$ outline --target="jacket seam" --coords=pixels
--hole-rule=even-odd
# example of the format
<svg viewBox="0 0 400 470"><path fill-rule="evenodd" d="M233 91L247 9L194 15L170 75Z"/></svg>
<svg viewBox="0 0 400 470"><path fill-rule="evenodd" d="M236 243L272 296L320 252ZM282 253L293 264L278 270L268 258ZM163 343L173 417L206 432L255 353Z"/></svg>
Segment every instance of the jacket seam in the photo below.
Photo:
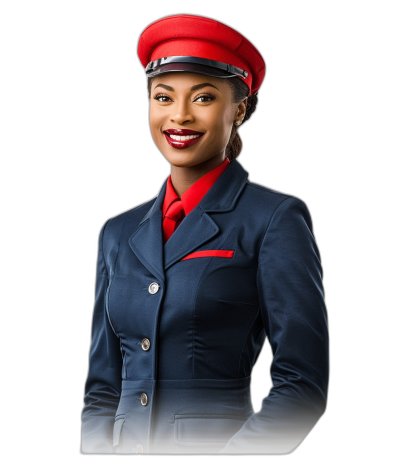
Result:
<svg viewBox="0 0 400 470"><path fill-rule="evenodd" d="M246 182L255 189L258 190L270 193L276 195L280 195L289 197L293 197L292 195L285 193L280 192L271 188L266 187L259 185L259 184L249 180Z"/></svg>
<svg viewBox="0 0 400 470"><path fill-rule="evenodd" d="M107 273L108 284L105 292L104 301L104 307L107 319L113 332L118 339L120 339L120 337L117 333L113 324L110 317L109 310L109 293L112 283L111 274L108 269L104 253L104 242L105 230L112 218L111 218L105 223L102 238L101 245L103 260ZM115 273L115 268L117 260L119 255L120 247L120 240L118 243L118 248L116 257L114 265L114 275Z"/></svg>
<svg viewBox="0 0 400 470"><path fill-rule="evenodd" d="M124 220L124 224L125 223L127 218L128 220L132 215L133 214L147 204L151 204L150 208L149 208L144 217L145 217L150 210L156 199L156 197L154 197L134 207L124 211L114 216L110 219L120 220ZM140 221L139 224L137 225L140 225Z"/></svg>
<svg viewBox="0 0 400 470"><path fill-rule="evenodd" d="M116 272L117 261L120 253L120 241L118 241L117 253L116 256L113 268L114 276L115 278Z"/></svg>
<svg viewBox="0 0 400 470"><path fill-rule="evenodd" d="M197 303L198 294L202 280L207 269L209 265L212 261L215 258L211 257L209 261L205 267L197 285L196 294L194 300L193 308L192 321L192 379L194 379L194 371L195 359L194 346L195 324L195 319Z"/></svg>
<svg viewBox="0 0 400 470"><path fill-rule="evenodd" d="M195 323L195 319L197 303L198 295L203 278L210 264L216 258L211 256L209 261L206 265L199 279L194 300L193 308L192 321L192 379L194 379L194 372L195 360L194 345ZM235 225L228 234L227 238L224 238L219 245L217 249L221 249L224 244L231 236L237 228ZM206 212L203 210L202 215Z"/></svg>
<svg viewBox="0 0 400 470"><path fill-rule="evenodd" d="M260 245L258 256L258 260L259 259L262 246L266 237L267 232L270 226L275 214L281 205L289 199L294 199L294 197L293 196L289 196L282 201L281 201L275 209L268 223L265 231L263 237L262 241Z"/></svg>
<svg viewBox="0 0 400 470"><path fill-rule="evenodd" d="M109 298L111 287L113 283L114 279L111 279L111 275L110 274L109 280L108 287L106 291L106 312L108 320L113 331L117 338L121 339L119 335L118 335L111 319L109 305ZM118 241L118 247L117 254L115 260L113 269L114 271L114 278L115 276L115 270L120 250L120 244Z"/></svg>
<svg viewBox="0 0 400 470"><path fill-rule="evenodd" d="M239 379L240 377L240 368L241 360L243 353L245 347L247 343L247 340L255 322L261 312L261 307L258 307L257 313L256 314L249 328L244 341L239 358L238 371L237 375Z"/></svg>
<svg viewBox="0 0 400 470"><path fill-rule="evenodd" d="M122 373L125 375L123 376L127 377L127 371L125 357L126 359L126 352L123 346L121 338L119 338L120 340L120 347L122 358ZM124 374L124 370L125 370L125 374Z"/></svg>
<svg viewBox="0 0 400 470"><path fill-rule="evenodd" d="M110 219L108 219L104 226L104 227L101 239L101 247L103 259L104 264L106 269L108 279L110 282L110 274L107 265L104 253L104 240L106 228L109 223L112 219L111 217Z"/></svg>
<svg viewBox="0 0 400 470"><path fill-rule="evenodd" d="M259 277L260 255L263 244L267 235L268 230L277 211L281 205L285 202L290 199L294 199L294 197L293 196L289 196L286 198L278 204L273 213L268 223L264 234L261 242L258 254L257 263L257 272L256 277L257 289L258 287ZM269 321L269 308L267 302L265 302L266 308L266 316L268 323ZM266 329L266 325L264 323L263 315L261 315L262 320L264 325L264 329ZM270 331L270 325L268 325L268 331ZM260 304L260 309L262 308L261 305L261 301Z"/></svg>

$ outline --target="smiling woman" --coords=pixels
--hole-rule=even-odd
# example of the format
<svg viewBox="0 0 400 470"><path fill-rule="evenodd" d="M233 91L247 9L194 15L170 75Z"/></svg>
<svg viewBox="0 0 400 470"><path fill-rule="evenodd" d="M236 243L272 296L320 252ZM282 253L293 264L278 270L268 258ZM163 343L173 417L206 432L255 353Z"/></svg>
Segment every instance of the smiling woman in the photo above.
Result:
<svg viewBox="0 0 400 470"><path fill-rule="evenodd" d="M258 100L258 95L253 95L249 96L249 88L239 77L231 77L223 79L212 78L191 73L188 78L194 81L199 80L205 82L192 86L192 91L194 92L207 87L212 87L219 91L219 100L224 99L227 109L231 104L233 112L238 111L237 118L232 126L231 119L228 122L229 134L229 141L224 147L225 156L231 161L239 156L243 146L242 140L239 134L239 126L248 121L257 108ZM213 101L217 98L213 92L207 93L207 90L203 90L204 92L195 97L194 101L203 103L207 103ZM186 129L172 129L174 132L169 133L164 131L168 138L171 135L181 136L185 135ZM157 94L154 99L164 102L172 101L168 95ZM153 79L149 78L147 83L149 100L151 95L151 90L153 83ZM158 86L172 92L175 90L167 85L159 84ZM173 144L177 141L182 143L182 139L176 138L166 139ZM186 148L186 146L177 144L174 148ZM243 109L236 110L238 105L245 110L243 115ZM187 134L190 140L194 134ZM216 112L215 105L212 111ZM185 75L182 71L179 75ZM226 89L228 84L230 89ZM218 119L218 115L214 117ZM192 146L192 143L187 144Z"/></svg>
<svg viewBox="0 0 400 470"><path fill-rule="evenodd" d="M139 37L138 54L148 78L150 126L153 139L162 155L171 164L171 172L155 198L108 220L100 231L92 337L82 419L82 452L90 453L287 453L296 448L325 411L329 375L327 317L322 280L322 266L307 205L301 200L249 181L247 171L236 161L242 146L237 129L255 111L258 90L265 76L265 64L258 50L237 31L212 19L190 15L176 15L161 19L147 27ZM251 373L267 337L274 355L271 366L272 388L263 400L261 410L254 414L250 391Z"/></svg>
<svg viewBox="0 0 400 470"><path fill-rule="evenodd" d="M185 72L173 72L151 79L150 102L150 125L153 138L162 153L173 166L185 165L192 166L207 162L214 167L225 159L225 150L229 141L235 121L239 123L243 120L246 111L247 99L247 93L241 101L235 103L232 88L226 79L207 77L197 74ZM191 150L175 152L175 149L184 150Z"/></svg>

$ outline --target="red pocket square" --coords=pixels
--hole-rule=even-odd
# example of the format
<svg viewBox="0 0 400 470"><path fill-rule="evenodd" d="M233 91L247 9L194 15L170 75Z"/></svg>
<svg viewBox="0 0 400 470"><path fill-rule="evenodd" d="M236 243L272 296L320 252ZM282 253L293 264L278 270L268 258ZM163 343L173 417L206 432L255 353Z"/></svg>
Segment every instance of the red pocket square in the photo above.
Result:
<svg viewBox="0 0 400 470"><path fill-rule="evenodd" d="M183 258L181 261L194 258L203 257L225 257L232 258L234 253L234 250L204 250L202 251L198 251L191 253Z"/></svg>

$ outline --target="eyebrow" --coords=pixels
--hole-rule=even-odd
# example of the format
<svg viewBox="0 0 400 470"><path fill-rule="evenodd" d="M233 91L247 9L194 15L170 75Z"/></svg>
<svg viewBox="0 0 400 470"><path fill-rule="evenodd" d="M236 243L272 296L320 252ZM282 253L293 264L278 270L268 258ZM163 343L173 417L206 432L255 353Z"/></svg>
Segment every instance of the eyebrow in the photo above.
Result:
<svg viewBox="0 0 400 470"><path fill-rule="evenodd" d="M202 88L209 86L214 88L218 90L218 88L214 85L210 83L201 83L203 84L194 85L191 89L191 91L196 91Z"/></svg>
<svg viewBox="0 0 400 470"><path fill-rule="evenodd" d="M201 83L203 84L198 84L193 86L191 89L191 91L196 91L207 86L209 86L214 88L218 90L218 88L214 85L210 83ZM165 89L169 91L173 91L175 90L171 87L167 85L163 84L159 84L154 88L160 87Z"/></svg>

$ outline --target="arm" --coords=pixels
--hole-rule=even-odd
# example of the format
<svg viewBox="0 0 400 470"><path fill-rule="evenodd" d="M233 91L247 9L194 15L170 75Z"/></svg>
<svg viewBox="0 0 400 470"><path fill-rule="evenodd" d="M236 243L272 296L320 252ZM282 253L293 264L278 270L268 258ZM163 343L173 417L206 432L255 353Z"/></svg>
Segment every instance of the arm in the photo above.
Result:
<svg viewBox="0 0 400 470"><path fill-rule="evenodd" d="M121 379L122 359L119 340L110 325L105 306L105 297L109 281L109 278L103 252L103 237L108 221L102 228L100 234L97 267L94 310L92 324L92 339L89 357L89 370L85 388L84 407L82 413L82 453L113 453L112 436L115 416L119 401L121 390Z"/></svg>
<svg viewBox="0 0 400 470"><path fill-rule="evenodd" d="M302 200L290 196L279 205L271 219L260 248L257 280L262 318L272 348L273 356L271 375L273 386L268 396L263 399L261 410L250 417L236 434L232 436L220 453L288 453L295 449L302 441L325 411L327 398L329 367L329 354L327 317L322 280L323 275L319 253L312 231L312 221L307 207Z"/></svg>

